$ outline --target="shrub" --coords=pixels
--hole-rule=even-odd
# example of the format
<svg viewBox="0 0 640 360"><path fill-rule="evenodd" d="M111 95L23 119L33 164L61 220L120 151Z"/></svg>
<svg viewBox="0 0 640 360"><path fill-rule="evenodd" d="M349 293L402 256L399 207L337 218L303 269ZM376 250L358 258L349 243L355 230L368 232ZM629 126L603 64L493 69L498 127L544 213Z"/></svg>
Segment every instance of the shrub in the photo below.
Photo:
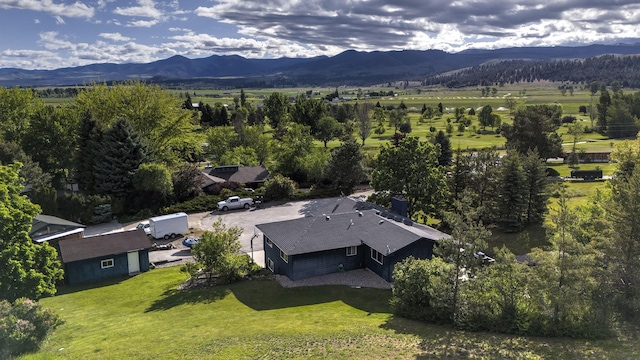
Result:
<svg viewBox="0 0 640 360"><path fill-rule="evenodd" d="M265 182L264 191L264 201L280 200L284 200L293 198L295 192L296 186L294 182L290 179L281 175L276 175L270 179Z"/></svg>
<svg viewBox="0 0 640 360"><path fill-rule="evenodd" d="M59 211L60 217L85 224L93 224L111 220L111 206L112 202L110 198L106 196L91 195L87 196L79 193L66 193L58 201ZM102 206L108 204L109 207Z"/></svg>
<svg viewBox="0 0 640 360"><path fill-rule="evenodd" d="M35 302L25 298L18 299L12 304L5 300L0 301L0 358L8 358L29 352L33 352L39 349L41 342L45 339L47 335L63 322L58 316L50 310L43 308Z"/></svg>
<svg viewBox="0 0 640 360"><path fill-rule="evenodd" d="M221 196L213 195L206 195L202 196L198 196L192 199L179 203L169 206L163 209L163 213L169 214L170 213L182 212L191 213L200 212L211 211L217 208L217 202L222 200Z"/></svg>
<svg viewBox="0 0 640 360"><path fill-rule="evenodd" d="M546 169L546 173L548 177L556 177L560 176L560 173L556 170L550 167L547 167Z"/></svg>

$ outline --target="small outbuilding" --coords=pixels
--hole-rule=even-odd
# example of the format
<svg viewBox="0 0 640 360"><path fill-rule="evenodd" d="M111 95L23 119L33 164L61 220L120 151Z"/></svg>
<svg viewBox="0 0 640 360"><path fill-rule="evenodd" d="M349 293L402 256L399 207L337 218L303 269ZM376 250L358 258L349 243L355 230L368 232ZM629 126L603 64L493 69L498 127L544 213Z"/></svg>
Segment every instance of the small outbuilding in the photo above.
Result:
<svg viewBox="0 0 640 360"><path fill-rule="evenodd" d="M57 217L49 215L40 214L35 217L32 222L32 227L29 233L30 238L35 242L41 244L47 243L48 244L59 250L58 244L60 240L71 239L76 239L83 238L84 236L85 225L80 224Z"/></svg>
<svg viewBox="0 0 640 360"><path fill-rule="evenodd" d="M76 239L60 240L59 245L61 258L64 265L66 283L72 285L97 281L127 275L133 275L149 270L149 249L153 246L142 228L130 231L126 231Z"/></svg>
<svg viewBox="0 0 640 360"><path fill-rule="evenodd" d="M266 180L270 178L270 173L263 165L255 166L225 165L226 166L207 167L202 173L202 180L201 187L205 193L218 193L224 187L232 186L256 188L261 186Z"/></svg>

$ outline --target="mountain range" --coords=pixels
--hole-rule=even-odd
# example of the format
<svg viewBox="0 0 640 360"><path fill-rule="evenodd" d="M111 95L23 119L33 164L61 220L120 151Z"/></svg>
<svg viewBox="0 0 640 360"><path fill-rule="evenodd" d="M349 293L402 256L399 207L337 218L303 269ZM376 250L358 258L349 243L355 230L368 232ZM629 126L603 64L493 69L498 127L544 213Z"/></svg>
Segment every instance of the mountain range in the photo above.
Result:
<svg viewBox="0 0 640 360"><path fill-rule="evenodd" d="M455 54L437 50L419 51L415 50L362 52L351 50L329 57L261 59L249 59L235 55L215 55L205 58L191 59L181 56L175 56L154 62L141 64L115 64L109 63L45 70L27 70L12 68L0 68L0 86L67 86L87 84L94 81L105 82L141 79L150 82L172 84L184 84L227 87L242 86L268 87L275 86L328 86L351 85L363 86L398 81L419 80L439 74L492 62L507 60L526 60L547 61L563 59L580 59L610 54L625 55L640 54L640 43L634 44L594 45L575 47L528 47L488 50L470 49Z"/></svg>

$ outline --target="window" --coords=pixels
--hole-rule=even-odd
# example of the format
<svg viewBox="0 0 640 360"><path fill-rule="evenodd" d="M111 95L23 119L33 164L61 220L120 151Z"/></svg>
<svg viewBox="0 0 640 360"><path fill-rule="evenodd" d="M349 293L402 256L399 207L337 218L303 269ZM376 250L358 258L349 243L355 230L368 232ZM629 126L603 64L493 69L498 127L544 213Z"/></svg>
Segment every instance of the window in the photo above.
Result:
<svg viewBox="0 0 640 360"><path fill-rule="evenodd" d="M112 259L104 259L106 260L101 260L101 268L103 269L110 268L114 266L114 260Z"/></svg>
<svg viewBox="0 0 640 360"><path fill-rule="evenodd" d="M266 241L266 243L269 247L273 247L273 243L272 242L269 238L265 237Z"/></svg>
<svg viewBox="0 0 640 360"><path fill-rule="evenodd" d="M348 256L352 256L357 255L357 247L355 246L351 246L346 248L346 255Z"/></svg>
<svg viewBox="0 0 640 360"><path fill-rule="evenodd" d="M371 258L382 265L383 263L383 254L373 249L371 249Z"/></svg>
<svg viewBox="0 0 640 360"><path fill-rule="evenodd" d="M267 265L268 269L272 271L273 273L274 269L274 263L269 257L267 260Z"/></svg>
<svg viewBox="0 0 640 360"><path fill-rule="evenodd" d="M284 261L288 263L288 255L286 254L281 250L280 251L280 256Z"/></svg>

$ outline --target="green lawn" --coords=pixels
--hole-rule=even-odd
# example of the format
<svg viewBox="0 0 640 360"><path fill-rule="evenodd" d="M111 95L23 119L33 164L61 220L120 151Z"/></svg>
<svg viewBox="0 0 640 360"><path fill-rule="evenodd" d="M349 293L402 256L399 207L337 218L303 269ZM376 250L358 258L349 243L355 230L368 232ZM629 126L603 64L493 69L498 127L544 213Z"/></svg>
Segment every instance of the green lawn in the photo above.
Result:
<svg viewBox="0 0 640 360"><path fill-rule="evenodd" d="M164 268L121 280L97 285L91 288L63 288L58 296L41 300L42 305L53 308L66 322L52 334L39 353L23 357L27 359L171 359L179 358L262 359L389 359L443 358L488 359L583 359L627 359L640 357L640 348L636 341L612 340L589 341L569 339L529 338L495 334L462 332L443 326L430 325L393 316L388 309L390 290L360 289L338 286L285 289L272 280L253 280L227 286L183 292L174 289L186 278L175 268Z"/></svg>

